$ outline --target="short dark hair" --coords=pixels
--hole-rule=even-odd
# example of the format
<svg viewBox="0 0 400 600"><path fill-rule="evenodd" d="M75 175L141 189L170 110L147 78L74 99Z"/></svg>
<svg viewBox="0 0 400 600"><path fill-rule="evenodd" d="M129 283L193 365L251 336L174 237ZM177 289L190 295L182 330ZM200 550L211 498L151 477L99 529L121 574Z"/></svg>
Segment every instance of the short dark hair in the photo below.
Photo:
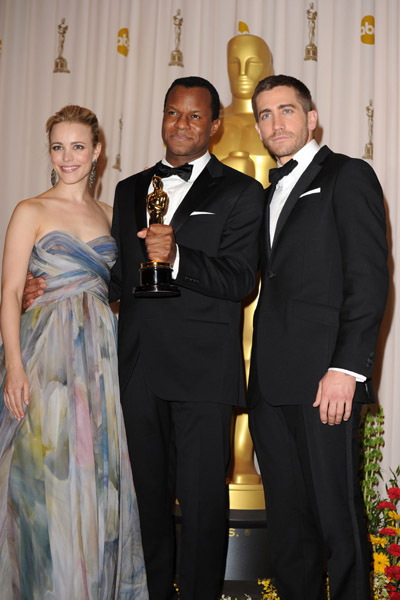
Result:
<svg viewBox="0 0 400 600"><path fill-rule="evenodd" d="M313 109L313 106L311 94L309 90L305 84L299 80L291 76L280 74L282 75L273 75L265 78L258 83L252 97L252 106L255 119L258 123L257 103L256 100L259 94L265 91L267 91L279 86L284 86L293 88L296 91L298 99L302 106L304 111L306 114Z"/></svg>
<svg viewBox="0 0 400 600"><path fill-rule="evenodd" d="M189 76L187 77L179 78L173 81L165 95L164 104L164 111L166 106L168 96L170 92L174 87L178 86L182 86L186 88L193 88L198 87L205 88L209 90L211 96L211 100L212 118L213 121L219 118L220 108L220 102L219 95L215 87L207 80L201 77L195 76Z"/></svg>

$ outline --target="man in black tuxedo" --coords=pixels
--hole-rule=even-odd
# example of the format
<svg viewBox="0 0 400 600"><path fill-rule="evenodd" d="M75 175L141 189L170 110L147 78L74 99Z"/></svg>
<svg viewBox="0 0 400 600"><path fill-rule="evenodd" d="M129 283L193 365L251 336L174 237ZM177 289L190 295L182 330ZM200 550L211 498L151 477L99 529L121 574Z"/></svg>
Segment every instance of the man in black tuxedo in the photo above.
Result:
<svg viewBox="0 0 400 600"><path fill-rule="evenodd" d="M174 524L172 513L175 490L179 501L182 517L179 587L182 600L217 600L223 581L227 535L227 491L225 479L228 462L232 405L245 405L240 333L241 300L254 288L258 258L258 239L264 200L263 188L254 180L224 165L208 153L209 139L219 128L219 97L214 87L203 78L189 77L176 80L166 94L162 130L167 158L155 166L121 181L116 188L112 233L118 244L119 256L112 273L110 300L120 299L119 334L119 363L121 395L134 480L137 493L150 600L166 600L173 597L174 561ZM137 298L132 292L139 283L139 265L148 259L169 262L173 265L173 275L182 295L171 298ZM145 201L152 189L151 180L155 173L163 177L163 186L169 197L169 208L163 224L148 225Z"/></svg>
<svg viewBox="0 0 400 600"><path fill-rule="evenodd" d="M369 600L369 551L358 482L358 425L362 403L375 401L370 380L378 331L385 307L388 282L384 208L381 188L373 170L366 162L335 153L325 146L320 149L313 137L318 115L313 109L310 92L303 83L291 77L279 75L261 80L254 93L253 104L257 131L268 150L276 157L280 166L270 174L271 186L267 192L267 208L261 236L261 265L262 287L255 317L252 361L249 387L250 427L261 471L266 497L269 548L275 584L282 600L319 600L326 597L324 571L327 566L331 600Z"/></svg>

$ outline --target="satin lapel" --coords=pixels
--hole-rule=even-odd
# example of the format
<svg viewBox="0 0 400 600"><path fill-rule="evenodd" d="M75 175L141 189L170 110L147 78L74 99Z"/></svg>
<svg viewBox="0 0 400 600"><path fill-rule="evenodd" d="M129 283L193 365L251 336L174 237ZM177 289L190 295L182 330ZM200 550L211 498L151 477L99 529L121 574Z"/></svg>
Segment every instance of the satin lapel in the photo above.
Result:
<svg viewBox="0 0 400 600"><path fill-rule="evenodd" d="M135 207L137 231L139 231L147 226L146 199L153 172L153 169L150 169L139 176L135 192ZM145 259L148 260L148 258L145 241L144 239L140 239L140 245Z"/></svg>
<svg viewBox="0 0 400 600"><path fill-rule="evenodd" d="M207 165L197 178L177 209L174 214L170 224L172 226L175 233L178 231L187 220L192 212L199 209L203 203L208 201L213 188L216 186L216 181Z"/></svg>
<svg viewBox="0 0 400 600"><path fill-rule="evenodd" d="M273 194L276 186L271 185L265 190L266 196L266 204L264 220L264 237L267 255L269 259L271 251L270 228L270 205Z"/></svg>
<svg viewBox="0 0 400 600"><path fill-rule="evenodd" d="M331 152L327 146L324 146L316 155L311 163L299 179L292 190L282 210L278 220L274 237L272 248L274 248L279 238L281 232L288 218L302 193L304 193L321 170L323 161Z"/></svg>

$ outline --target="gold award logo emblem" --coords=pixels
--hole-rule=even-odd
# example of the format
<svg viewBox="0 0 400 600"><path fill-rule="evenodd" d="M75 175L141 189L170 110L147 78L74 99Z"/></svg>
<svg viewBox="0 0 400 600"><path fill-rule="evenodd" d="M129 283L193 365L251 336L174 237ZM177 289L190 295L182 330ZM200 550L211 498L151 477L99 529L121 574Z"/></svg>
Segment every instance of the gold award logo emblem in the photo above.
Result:
<svg viewBox="0 0 400 600"><path fill-rule="evenodd" d="M67 60L62 56L64 48L65 40L68 29L68 25L66 23L66 19L62 17L62 19L58 26L58 55L55 61L53 72L56 73L70 73L68 67Z"/></svg>
<svg viewBox="0 0 400 600"><path fill-rule="evenodd" d="M181 32L183 21L181 14L181 10L178 8L176 13L173 17L174 30L175 38L175 49L171 52L169 66L176 66L183 67L183 55L180 49L181 36Z"/></svg>
<svg viewBox="0 0 400 600"><path fill-rule="evenodd" d="M361 42L365 44L371 45L375 45L375 20L374 16L370 15L365 15L361 21Z"/></svg>
<svg viewBox="0 0 400 600"><path fill-rule="evenodd" d="M126 57L128 56L130 46L129 37L129 29L127 28L121 28L118 33L117 51Z"/></svg>

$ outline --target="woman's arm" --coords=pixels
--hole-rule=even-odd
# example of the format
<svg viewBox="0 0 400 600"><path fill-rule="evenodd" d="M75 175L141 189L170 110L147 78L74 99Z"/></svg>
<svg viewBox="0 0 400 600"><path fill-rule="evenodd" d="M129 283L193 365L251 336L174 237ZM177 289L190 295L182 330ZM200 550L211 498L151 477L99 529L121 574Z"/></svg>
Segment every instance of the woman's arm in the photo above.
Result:
<svg viewBox="0 0 400 600"><path fill-rule="evenodd" d="M4 392L4 403L14 416L20 420L24 415L23 401L27 405L29 401L29 385L27 377L23 368L20 343L20 322L22 295L30 256L36 238L37 230L35 226L37 210L33 203L28 200L20 203L14 211L7 229L3 258L2 277L2 294L0 318L0 327L4 345L6 373Z"/></svg>

